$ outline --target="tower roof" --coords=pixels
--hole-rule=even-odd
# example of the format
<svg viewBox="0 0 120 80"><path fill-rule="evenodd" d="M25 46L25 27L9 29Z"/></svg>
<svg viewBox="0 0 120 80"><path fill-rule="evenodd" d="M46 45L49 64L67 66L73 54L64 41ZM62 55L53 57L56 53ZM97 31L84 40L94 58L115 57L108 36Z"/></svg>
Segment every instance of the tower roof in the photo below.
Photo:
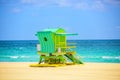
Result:
<svg viewBox="0 0 120 80"><path fill-rule="evenodd" d="M64 29L60 28L50 28L46 29L42 30L44 31L40 31L37 33L42 32L52 32L56 34L56 35L63 36L67 36L78 35L75 33L66 33ZM37 34L36 33L36 35L37 35Z"/></svg>
<svg viewBox="0 0 120 80"><path fill-rule="evenodd" d="M65 30L61 28L55 28L53 29L51 28L47 29L42 30L44 31L48 31L56 33L65 33Z"/></svg>

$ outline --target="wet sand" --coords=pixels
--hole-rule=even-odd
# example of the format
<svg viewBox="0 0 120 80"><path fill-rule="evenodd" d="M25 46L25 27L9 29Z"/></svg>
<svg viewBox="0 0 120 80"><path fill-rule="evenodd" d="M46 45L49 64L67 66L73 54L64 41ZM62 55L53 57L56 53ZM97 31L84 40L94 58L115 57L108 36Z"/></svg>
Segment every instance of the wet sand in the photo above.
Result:
<svg viewBox="0 0 120 80"><path fill-rule="evenodd" d="M114 63L86 63L83 65L75 65L60 67L29 67L30 64L34 64L33 63L25 62L0 62L0 80L120 80L120 64Z"/></svg>

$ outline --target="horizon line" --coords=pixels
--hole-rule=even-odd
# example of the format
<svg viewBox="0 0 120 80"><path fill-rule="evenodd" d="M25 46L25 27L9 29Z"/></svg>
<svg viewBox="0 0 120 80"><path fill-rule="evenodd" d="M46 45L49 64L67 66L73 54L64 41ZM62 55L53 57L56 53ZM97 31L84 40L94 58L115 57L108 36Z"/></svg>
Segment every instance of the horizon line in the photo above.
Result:
<svg viewBox="0 0 120 80"><path fill-rule="evenodd" d="M27 40L23 39L25 40L21 39L17 40L19 39L14 40L16 39L12 40L0 40L1 41L39 41L36 39L31 40L33 39L25 39ZM120 39L66 39L69 40L120 40Z"/></svg>

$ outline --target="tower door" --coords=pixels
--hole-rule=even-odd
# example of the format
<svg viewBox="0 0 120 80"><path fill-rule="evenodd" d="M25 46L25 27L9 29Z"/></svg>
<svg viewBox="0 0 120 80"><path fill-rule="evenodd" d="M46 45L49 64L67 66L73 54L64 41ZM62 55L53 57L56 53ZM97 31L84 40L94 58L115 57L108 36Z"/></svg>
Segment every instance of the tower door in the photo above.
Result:
<svg viewBox="0 0 120 80"><path fill-rule="evenodd" d="M49 53L53 53L55 49L54 48L54 44L52 36L52 33L50 32L40 32L38 35L39 41L41 45L41 52Z"/></svg>

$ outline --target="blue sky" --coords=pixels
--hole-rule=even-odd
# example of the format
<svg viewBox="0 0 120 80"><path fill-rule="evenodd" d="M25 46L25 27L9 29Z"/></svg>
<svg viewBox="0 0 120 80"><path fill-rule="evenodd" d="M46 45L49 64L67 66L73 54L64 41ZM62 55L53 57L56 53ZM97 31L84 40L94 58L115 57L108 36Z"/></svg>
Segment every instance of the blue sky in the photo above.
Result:
<svg viewBox="0 0 120 80"><path fill-rule="evenodd" d="M78 33L79 35L74 37L70 37L67 39L120 39L120 0L0 0L0 40L36 40L37 38L35 35L36 32L48 28L59 28L59 27L63 28L69 33Z"/></svg>

